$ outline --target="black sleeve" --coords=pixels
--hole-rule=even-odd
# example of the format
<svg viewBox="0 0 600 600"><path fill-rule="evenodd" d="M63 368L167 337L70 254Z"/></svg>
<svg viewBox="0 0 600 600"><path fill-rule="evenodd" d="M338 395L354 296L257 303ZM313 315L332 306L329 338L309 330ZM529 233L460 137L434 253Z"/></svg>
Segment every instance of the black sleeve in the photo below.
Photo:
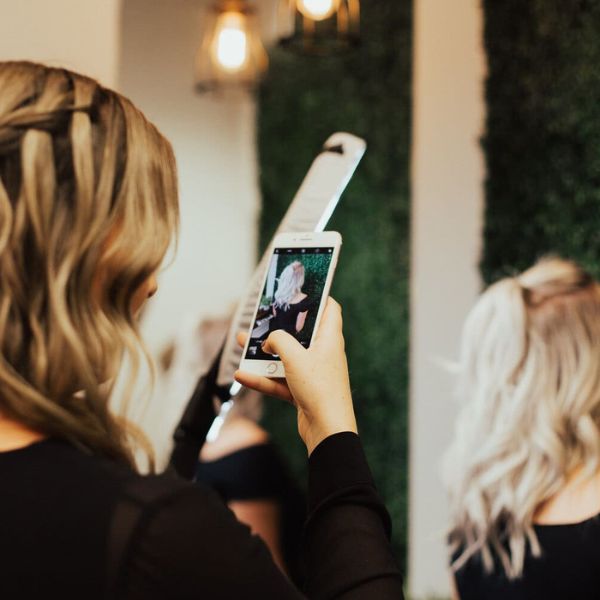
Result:
<svg viewBox="0 0 600 600"><path fill-rule="evenodd" d="M128 561L126 585L128 599L183 598L239 599L246 598L297 600L304 597L275 566L264 543L238 522L216 494L203 487L191 485L143 517ZM308 587L306 591L309 598L379 599L402 598L401 578L388 544L389 518L374 488L358 437L350 432L328 437L313 453L309 463L310 513L305 532L305 551Z"/></svg>
<svg viewBox="0 0 600 600"><path fill-rule="evenodd" d="M306 594L311 598L342 598L346 600L403 599L402 578L389 543L391 524L389 516L377 492L358 436L350 431L329 436L314 450L309 460L309 514L305 528L305 545L303 549L307 576Z"/></svg>

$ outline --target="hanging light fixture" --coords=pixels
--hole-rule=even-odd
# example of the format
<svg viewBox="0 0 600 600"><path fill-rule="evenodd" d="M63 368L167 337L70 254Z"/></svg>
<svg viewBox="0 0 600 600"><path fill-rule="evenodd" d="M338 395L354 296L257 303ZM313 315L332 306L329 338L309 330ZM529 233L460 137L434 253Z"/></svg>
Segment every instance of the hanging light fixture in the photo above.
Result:
<svg viewBox="0 0 600 600"><path fill-rule="evenodd" d="M326 54L347 49L359 43L360 15L360 9L359 0L280 0L279 10L280 30L282 34L279 44L304 52L318 54Z"/></svg>
<svg viewBox="0 0 600 600"><path fill-rule="evenodd" d="M310 19L317 21L325 19L333 15L339 7L339 0L297 0L297 8L302 14Z"/></svg>
<svg viewBox="0 0 600 600"><path fill-rule="evenodd" d="M203 92L226 88L253 88L267 69L268 59L260 38L255 10L247 0L222 0L213 6L208 17L203 38L196 57L196 90Z"/></svg>

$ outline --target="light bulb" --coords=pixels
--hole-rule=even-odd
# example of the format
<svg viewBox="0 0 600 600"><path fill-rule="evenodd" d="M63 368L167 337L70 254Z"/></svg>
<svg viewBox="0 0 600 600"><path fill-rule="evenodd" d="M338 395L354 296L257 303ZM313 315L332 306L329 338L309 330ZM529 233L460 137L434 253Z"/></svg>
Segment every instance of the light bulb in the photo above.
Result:
<svg viewBox="0 0 600 600"><path fill-rule="evenodd" d="M328 18L337 10L339 4L339 0L297 0L297 6L299 11L305 16L313 20L318 21Z"/></svg>
<svg viewBox="0 0 600 600"><path fill-rule="evenodd" d="M244 14L239 13L229 12L221 15L217 24L214 45L214 55L217 62L223 69L233 72L240 70L248 60L248 38Z"/></svg>

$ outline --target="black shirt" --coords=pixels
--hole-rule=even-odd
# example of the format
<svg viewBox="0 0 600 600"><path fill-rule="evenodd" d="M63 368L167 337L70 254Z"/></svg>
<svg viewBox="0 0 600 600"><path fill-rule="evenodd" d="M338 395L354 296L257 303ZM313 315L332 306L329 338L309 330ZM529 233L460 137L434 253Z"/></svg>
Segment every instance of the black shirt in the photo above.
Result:
<svg viewBox="0 0 600 600"><path fill-rule="evenodd" d="M269 322L269 332L282 329L294 336L297 336L296 323L298 315L303 312L308 311L312 303L312 302L309 296L294 304L289 304L287 308L279 307L274 308L275 314Z"/></svg>
<svg viewBox="0 0 600 600"><path fill-rule="evenodd" d="M498 565L491 574L485 573L479 556L474 557L456 573L456 582L461 600L597 600L600 596L600 515L579 523L559 525L534 525L542 551L542 557L534 558L529 551L525 560L522 578L510 581Z"/></svg>
<svg viewBox="0 0 600 600"><path fill-rule="evenodd" d="M190 484L169 475L142 477L58 440L46 440L18 450L0 453L0 565L0 599L49 597L76 599L125 598L139 600L199 598L220 599L295 599L304 598L385 599L402 597L401 578L388 542L390 528L389 517L376 491L357 435L342 432L326 439L315 449L309 460L309 497L303 549L306 577L306 596L296 589L274 564L264 543L238 522L216 493L203 486ZM154 499L137 501L139 515L129 537L121 533L122 518L137 500L126 491L140 485L158 490ZM111 591L106 588L114 573L115 588Z"/></svg>

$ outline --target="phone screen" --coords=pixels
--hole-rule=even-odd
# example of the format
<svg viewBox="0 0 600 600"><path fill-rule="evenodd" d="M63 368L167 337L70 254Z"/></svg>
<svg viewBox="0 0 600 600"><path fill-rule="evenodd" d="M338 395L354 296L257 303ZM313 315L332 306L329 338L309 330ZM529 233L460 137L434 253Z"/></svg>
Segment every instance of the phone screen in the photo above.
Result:
<svg viewBox="0 0 600 600"><path fill-rule="evenodd" d="M309 347L333 254L334 247L315 247L297 248L275 248L270 262L266 281L255 317L245 358L251 360L280 360L278 356L265 353L262 349L263 343L271 332L279 329L284 330L295 337L305 347Z"/></svg>

